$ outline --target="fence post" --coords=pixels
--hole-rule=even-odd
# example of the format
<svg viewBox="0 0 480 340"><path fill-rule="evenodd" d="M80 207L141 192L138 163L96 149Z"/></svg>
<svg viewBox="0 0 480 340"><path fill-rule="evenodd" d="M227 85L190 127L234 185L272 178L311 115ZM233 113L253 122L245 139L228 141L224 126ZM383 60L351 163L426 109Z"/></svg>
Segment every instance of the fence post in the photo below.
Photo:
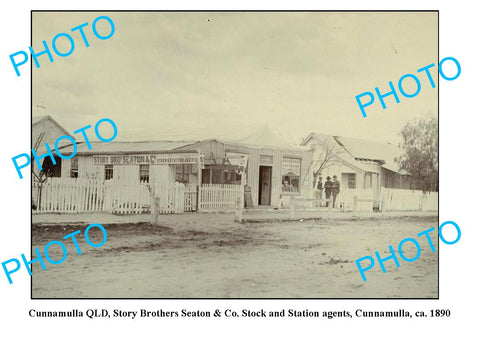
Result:
<svg viewBox="0 0 480 340"><path fill-rule="evenodd" d="M356 212L357 210L357 198L356 194L353 198L353 212Z"/></svg>
<svg viewBox="0 0 480 340"><path fill-rule="evenodd" d="M242 202L241 198L237 197L235 204L235 221L238 222L242 222L243 218L242 219L243 209Z"/></svg>
<svg viewBox="0 0 480 340"><path fill-rule="evenodd" d="M158 224L158 210L159 198L155 197L155 195L152 195L151 198L151 224L155 226L159 225Z"/></svg>
<svg viewBox="0 0 480 340"><path fill-rule="evenodd" d="M420 203L420 211L424 212L425 210L425 203L427 198L427 194L426 192L422 194L422 197Z"/></svg>
<svg viewBox="0 0 480 340"><path fill-rule="evenodd" d="M328 211L331 212L332 210L333 199L333 195L330 195L328 203Z"/></svg>
<svg viewBox="0 0 480 340"><path fill-rule="evenodd" d="M42 187L43 183L41 182L39 182L38 190L37 205L37 210L39 213L42 212L41 204L42 202L41 196L42 194Z"/></svg>
<svg viewBox="0 0 480 340"><path fill-rule="evenodd" d="M292 219L294 218L294 197L295 197L294 195L290 195L290 205L289 214L289 218Z"/></svg>
<svg viewBox="0 0 480 340"><path fill-rule="evenodd" d="M197 213L200 209L198 208L200 208L199 204L200 204L201 186L197 184L196 187L196 211Z"/></svg>

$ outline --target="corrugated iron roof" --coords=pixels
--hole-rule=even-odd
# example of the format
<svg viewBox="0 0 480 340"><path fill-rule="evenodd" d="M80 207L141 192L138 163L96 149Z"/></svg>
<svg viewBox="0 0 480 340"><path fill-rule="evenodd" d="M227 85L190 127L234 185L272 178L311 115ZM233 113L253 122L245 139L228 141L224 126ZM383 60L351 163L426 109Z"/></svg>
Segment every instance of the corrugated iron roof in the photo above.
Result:
<svg viewBox="0 0 480 340"><path fill-rule="evenodd" d="M392 171L399 172L400 168L395 159L397 159L402 155L402 150L398 147L392 144L369 141L355 138L345 137L335 137L344 147L350 153L357 159L364 159L383 162L382 166Z"/></svg>
<svg viewBox="0 0 480 340"><path fill-rule="evenodd" d="M102 154L125 153L152 153L166 151L173 151L178 148L184 146L195 143L191 141L152 141L130 142L117 142L114 141L110 142L90 142L92 147L90 150L85 143L77 143L77 154L81 155L92 154ZM70 154L73 150L71 145L61 149L63 154Z"/></svg>
<svg viewBox="0 0 480 340"><path fill-rule="evenodd" d="M404 174L406 173L400 170L399 166L395 159L399 157L402 153L402 150L397 146L390 144L371 141L354 138L328 135L316 132L312 132L311 135L320 140L324 140L326 138L332 138L340 145L357 161L373 161L381 163L383 167L392 171ZM362 163L360 167L366 169L366 164ZM347 160L349 161L347 156Z"/></svg>

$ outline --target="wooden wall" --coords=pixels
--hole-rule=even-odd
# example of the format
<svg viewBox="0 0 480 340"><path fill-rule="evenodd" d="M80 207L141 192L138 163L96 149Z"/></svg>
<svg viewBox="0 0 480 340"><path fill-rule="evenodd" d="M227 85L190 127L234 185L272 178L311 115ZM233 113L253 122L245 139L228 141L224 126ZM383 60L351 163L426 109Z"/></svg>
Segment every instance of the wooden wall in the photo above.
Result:
<svg viewBox="0 0 480 340"><path fill-rule="evenodd" d="M68 178L70 177L71 163L71 159L62 159L61 162L61 177L64 178Z"/></svg>
<svg viewBox="0 0 480 340"><path fill-rule="evenodd" d="M105 180L105 165L93 165L93 158L91 155L83 156L78 156L78 178L93 178L101 180ZM150 183L156 182L168 184L175 183L175 165L153 165L151 164L149 168ZM135 181L139 181L139 173L140 165L136 164L131 165L113 165L113 178L117 180ZM62 177L70 177L70 160L63 160L69 162L62 163Z"/></svg>
<svg viewBox="0 0 480 340"><path fill-rule="evenodd" d="M32 149L34 146L41 133L45 133L36 151L37 155L41 156L41 155L45 154L47 150L44 143L48 143L52 151L55 152L55 143L57 139L65 134L58 126L48 119L45 119L33 125L32 126ZM32 159L32 171L37 174L39 173L39 168L36 163L36 161ZM63 140L64 143L60 143L60 146L64 145L65 142L68 143L68 140ZM61 176L63 177L64 172L62 167L62 171ZM65 160L62 159L62 165ZM44 158L40 161L43 163Z"/></svg>
<svg viewBox="0 0 480 340"><path fill-rule="evenodd" d="M263 148L251 148L244 146L233 144L227 144L224 149L228 152L234 152L248 154L247 175L247 185L251 186L252 197L254 205L258 205L259 200L260 170L260 166L272 166L271 201L271 205L276 206L280 206L280 198L282 186L282 166L284 157L297 158L301 160L300 179L300 184L301 196L310 195L308 184L311 179L308 169L312 157L310 151L273 149ZM270 158L272 162L266 160Z"/></svg>

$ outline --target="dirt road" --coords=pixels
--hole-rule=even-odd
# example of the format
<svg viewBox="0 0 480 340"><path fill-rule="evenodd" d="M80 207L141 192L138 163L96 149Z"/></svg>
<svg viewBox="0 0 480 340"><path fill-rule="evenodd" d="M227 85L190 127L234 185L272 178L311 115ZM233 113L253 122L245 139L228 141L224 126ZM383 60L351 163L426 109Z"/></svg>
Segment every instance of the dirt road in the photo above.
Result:
<svg viewBox="0 0 480 340"><path fill-rule="evenodd" d="M86 225L57 226L33 225L32 230L33 245L42 251L45 244L53 240L62 240L63 236L81 228L82 232L77 238L83 255L78 255L71 240L64 241L68 251L67 261L58 265L47 264L47 270L43 271L38 263L33 265L32 298L80 298L97 297L118 298L122 297L143 298L254 298L258 297L279 298L305 298L411 297L434 298L438 297L438 252L432 253L426 238L417 238L423 250L419 259L409 263L399 259L401 266L397 268L392 260L385 262L387 273L383 273L378 265L367 273L367 282L363 281L355 264L356 259L379 252L384 257L389 256L388 245L396 246L406 237L415 237L420 232L438 225L435 217L399 217L384 219L365 219L354 221L313 221L295 222L235 223L231 214L185 214L164 218L160 228L145 224L107 224L108 241L102 247L94 248L87 245L82 235ZM49 255L57 261L61 256L60 249L52 245ZM100 230L93 229L90 235L93 242L99 242L102 237ZM404 249L407 256L414 257L415 247L406 245ZM437 232L431 236L437 249Z"/></svg>

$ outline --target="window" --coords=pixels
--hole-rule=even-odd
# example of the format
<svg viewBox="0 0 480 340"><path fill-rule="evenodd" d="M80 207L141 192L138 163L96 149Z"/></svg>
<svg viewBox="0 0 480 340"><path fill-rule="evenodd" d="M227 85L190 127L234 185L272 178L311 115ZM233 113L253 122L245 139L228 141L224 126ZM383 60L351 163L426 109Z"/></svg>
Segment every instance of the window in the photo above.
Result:
<svg viewBox="0 0 480 340"><path fill-rule="evenodd" d="M71 159L71 163L70 176L72 178L78 178L78 158L75 157Z"/></svg>
<svg viewBox="0 0 480 340"><path fill-rule="evenodd" d="M224 173L224 184L241 184L241 175L240 171L234 170L225 170Z"/></svg>
<svg viewBox="0 0 480 340"><path fill-rule="evenodd" d="M113 164L106 164L105 167L105 180L108 180L113 178Z"/></svg>
<svg viewBox="0 0 480 340"><path fill-rule="evenodd" d="M348 188L351 189L355 189L356 187L356 174L354 173L349 173L348 176Z"/></svg>
<svg viewBox="0 0 480 340"><path fill-rule="evenodd" d="M192 171L192 165L188 164L177 164L176 167L176 172L175 181L180 183L187 184L189 183L189 175Z"/></svg>
<svg viewBox="0 0 480 340"><path fill-rule="evenodd" d="M149 164L140 164L139 173L139 178L141 182L144 182L149 183Z"/></svg>
<svg viewBox="0 0 480 340"><path fill-rule="evenodd" d="M282 192L299 192L300 174L301 160L296 158L292 158L284 157L282 165Z"/></svg>

